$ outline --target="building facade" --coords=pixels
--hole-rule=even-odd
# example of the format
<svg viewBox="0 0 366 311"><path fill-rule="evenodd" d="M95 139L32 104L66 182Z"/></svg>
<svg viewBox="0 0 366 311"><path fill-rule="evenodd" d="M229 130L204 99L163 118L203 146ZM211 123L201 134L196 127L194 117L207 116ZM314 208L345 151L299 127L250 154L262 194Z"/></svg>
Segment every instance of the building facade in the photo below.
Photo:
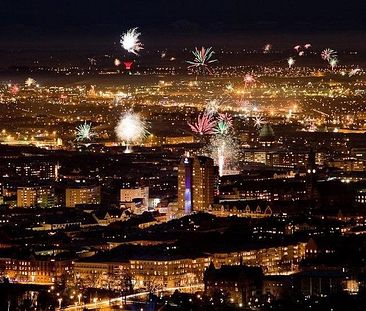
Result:
<svg viewBox="0 0 366 311"><path fill-rule="evenodd" d="M79 187L67 188L66 187L65 194L65 206L68 207L74 207L78 205L100 204L101 200L101 191L100 186L77 186Z"/></svg>
<svg viewBox="0 0 366 311"><path fill-rule="evenodd" d="M202 211L207 209L214 200L215 181L214 170L214 164L213 159L201 156L193 156L195 157L184 156L181 160L178 169L178 208L184 211L185 214L189 214L193 211Z"/></svg>

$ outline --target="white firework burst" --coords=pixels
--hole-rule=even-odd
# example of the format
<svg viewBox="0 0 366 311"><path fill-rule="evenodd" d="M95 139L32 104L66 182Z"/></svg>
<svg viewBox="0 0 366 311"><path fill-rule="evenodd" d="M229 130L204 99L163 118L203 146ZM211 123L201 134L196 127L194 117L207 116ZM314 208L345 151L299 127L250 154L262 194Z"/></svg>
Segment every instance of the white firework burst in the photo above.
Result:
<svg viewBox="0 0 366 311"><path fill-rule="evenodd" d="M287 59L289 60L287 60L289 68L293 68L292 67L295 63L295 59L291 57L289 58Z"/></svg>
<svg viewBox="0 0 366 311"><path fill-rule="evenodd" d="M354 68L356 69L352 69L349 73L349 75L348 73L349 77L351 77L355 75L362 70L359 68Z"/></svg>
<svg viewBox="0 0 366 311"><path fill-rule="evenodd" d="M208 101L205 108L205 113L209 115L214 115L218 113L218 109L219 110L222 103L223 102L219 99L212 99Z"/></svg>
<svg viewBox="0 0 366 311"><path fill-rule="evenodd" d="M130 53L132 53L138 56L138 52L142 50L143 48L143 44L141 43L139 38L141 34L137 31L138 27L127 30L125 33L124 32L121 36L120 42L122 47Z"/></svg>
<svg viewBox="0 0 366 311"><path fill-rule="evenodd" d="M115 129L116 134L119 140L126 142L127 144L131 144L139 142L145 138L148 133L147 129L147 125L145 121L141 119L140 115L136 113L128 112L121 116Z"/></svg>
<svg viewBox="0 0 366 311"><path fill-rule="evenodd" d="M219 174L220 176L224 175L226 170L235 169L237 168L240 157L240 147L237 141L233 137L232 135L226 134L224 135L216 135L211 138L209 143L202 151L203 154L210 157L214 159L214 163L219 167Z"/></svg>
<svg viewBox="0 0 366 311"><path fill-rule="evenodd" d="M33 85L36 85L37 81L30 77L25 80L25 84L28 88L29 87Z"/></svg>
<svg viewBox="0 0 366 311"><path fill-rule="evenodd" d="M254 119L254 125L257 129L261 128L261 127L265 122L264 118L261 116L256 116Z"/></svg>
<svg viewBox="0 0 366 311"><path fill-rule="evenodd" d="M330 65L332 70L334 70L334 69L337 65L339 62L337 58L331 58L329 61L329 65Z"/></svg>
<svg viewBox="0 0 366 311"><path fill-rule="evenodd" d="M76 127L76 140L79 141L90 141L92 136L94 136L94 134L92 131L92 123L88 123L85 121L84 123Z"/></svg>

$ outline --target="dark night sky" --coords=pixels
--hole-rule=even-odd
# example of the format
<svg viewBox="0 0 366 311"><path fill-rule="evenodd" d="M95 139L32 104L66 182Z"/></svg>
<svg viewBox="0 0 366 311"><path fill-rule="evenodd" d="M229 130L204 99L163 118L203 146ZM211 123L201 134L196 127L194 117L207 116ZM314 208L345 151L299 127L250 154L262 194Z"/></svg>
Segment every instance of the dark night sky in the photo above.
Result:
<svg viewBox="0 0 366 311"><path fill-rule="evenodd" d="M299 0L165 0L106 0L102 1L84 0L0 0L0 24L3 34L16 30L21 30L25 26L31 32L51 32L55 31L64 32L86 32L92 29L100 31L116 31L123 27L129 27L137 24L151 30L162 29L185 31L197 30L204 31L231 31L253 29L304 30L365 29L366 1L362 0L350 0L346 1L338 0Z"/></svg>
<svg viewBox="0 0 366 311"><path fill-rule="evenodd" d="M20 53L24 59L29 55L40 55L49 51L69 54L73 51L101 52L114 50L119 51L119 35L128 28L138 26L143 34L142 39L146 48L154 48L181 46L212 45L216 47L239 46L249 48L257 48L268 42L276 43L276 47L285 48L308 40L317 47L331 46L339 48L357 48L366 49L366 0L232 0L72 0L0 0L0 63L10 64L14 62L21 62Z"/></svg>

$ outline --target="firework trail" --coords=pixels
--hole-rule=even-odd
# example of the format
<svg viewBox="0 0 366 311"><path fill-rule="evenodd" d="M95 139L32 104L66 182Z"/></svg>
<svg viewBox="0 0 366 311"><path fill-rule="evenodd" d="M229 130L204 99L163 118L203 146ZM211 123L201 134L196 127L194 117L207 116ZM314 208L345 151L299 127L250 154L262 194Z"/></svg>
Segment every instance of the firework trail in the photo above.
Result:
<svg viewBox="0 0 366 311"><path fill-rule="evenodd" d="M196 69L199 71L201 70L203 73L207 71L208 73L212 74L212 70L210 68L210 64L211 64L218 61L217 59L213 59L213 55L216 53L212 50L212 47L206 48L202 47L200 51L197 47L192 53L195 59L192 61L185 61L189 64L188 69Z"/></svg>
<svg viewBox="0 0 366 311"><path fill-rule="evenodd" d="M141 43L139 38L141 34L137 31L138 27L127 30L125 33L124 32L121 36L120 43L123 48L130 53L132 53L136 55L143 49L143 44Z"/></svg>

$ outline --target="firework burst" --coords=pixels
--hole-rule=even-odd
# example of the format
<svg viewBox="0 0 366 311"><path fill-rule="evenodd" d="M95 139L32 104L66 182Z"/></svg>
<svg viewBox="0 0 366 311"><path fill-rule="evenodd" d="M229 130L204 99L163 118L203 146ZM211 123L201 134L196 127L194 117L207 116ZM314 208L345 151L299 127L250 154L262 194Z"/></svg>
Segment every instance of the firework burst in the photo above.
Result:
<svg viewBox="0 0 366 311"><path fill-rule="evenodd" d="M76 127L76 140L79 141L90 141L92 136L94 136L94 134L92 131L92 123L88 123L85 121L84 123Z"/></svg>
<svg viewBox="0 0 366 311"><path fill-rule="evenodd" d="M213 55L216 53L212 50L212 47L206 48L202 47L201 49L195 48L195 49L192 53L194 57L193 61L185 61L189 64L188 69L196 69L199 71L201 70L203 73L207 71L208 73L212 74L212 70L210 68L210 64L211 64L218 61L217 59L213 59Z"/></svg>
<svg viewBox="0 0 366 311"><path fill-rule="evenodd" d="M222 103L222 101L218 99L212 99L208 101L205 108L205 114L212 115L214 115L218 113L218 109L219 110Z"/></svg>
<svg viewBox="0 0 366 311"><path fill-rule="evenodd" d="M114 61L114 65L117 66L118 66L122 63L121 62L117 57Z"/></svg>
<svg viewBox="0 0 366 311"><path fill-rule="evenodd" d="M221 134L223 135L228 133L230 128L229 124L224 121L220 120L221 121L218 121L213 131L216 134Z"/></svg>
<svg viewBox="0 0 366 311"><path fill-rule="evenodd" d="M290 68L292 68L292 67L295 63L295 59L291 57L287 59L289 69Z"/></svg>
<svg viewBox="0 0 366 311"><path fill-rule="evenodd" d="M15 84L13 85L11 85L9 89L10 93L15 96L16 95L19 93L20 89L19 85Z"/></svg>
<svg viewBox="0 0 366 311"><path fill-rule="evenodd" d="M244 81L245 85L252 84L253 84L256 80L253 74L249 74L249 73L244 76Z"/></svg>
<svg viewBox="0 0 366 311"><path fill-rule="evenodd" d="M329 62L332 58L336 58L337 56L337 52L335 50L328 48L326 49L324 49L321 53L321 58L324 60Z"/></svg>
<svg viewBox="0 0 366 311"><path fill-rule="evenodd" d="M229 92L233 92L234 90L234 84L230 82L226 84L225 87L226 91Z"/></svg>
<svg viewBox="0 0 366 311"><path fill-rule="evenodd" d="M272 49L272 45L270 44L266 44L263 48L263 52L264 54L268 54L271 50Z"/></svg>
<svg viewBox="0 0 366 311"><path fill-rule="evenodd" d="M147 129L147 125L145 121L141 119L140 115L136 113L128 112L121 116L115 129L116 134L118 139L125 142L127 145L137 143L141 141L145 138L148 133Z"/></svg>
<svg viewBox="0 0 366 311"><path fill-rule="evenodd" d="M192 131L200 135L211 134L213 134L216 123L213 116L206 113L202 114L204 115L198 115L197 120L196 122L192 124L188 122L188 124Z"/></svg>
<svg viewBox="0 0 366 311"><path fill-rule="evenodd" d="M337 65L339 62L337 58L332 58L329 60L329 64L332 70L334 70L334 69Z"/></svg>
<svg viewBox="0 0 366 311"><path fill-rule="evenodd" d="M349 73L349 75L348 73L349 77L351 77L355 75L362 70L359 68L354 68L356 69L352 69Z"/></svg>
<svg viewBox="0 0 366 311"><path fill-rule="evenodd" d="M262 127L262 126L265 122L263 117L261 116L256 116L254 119L254 126L258 129Z"/></svg>
<svg viewBox="0 0 366 311"><path fill-rule="evenodd" d="M29 79L28 77L25 81L25 85L28 87L33 86L31 85L35 85L37 84L36 80L33 80L35 79L29 77Z"/></svg>
<svg viewBox="0 0 366 311"><path fill-rule="evenodd" d="M237 168L238 160L240 157L240 148L236 140L229 134L223 135L216 135L211 138L209 143L202 152L207 156L213 158L215 163L219 168L219 175L222 176L224 175L226 170L234 169Z"/></svg>
<svg viewBox="0 0 366 311"><path fill-rule="evenodd" d="M138 27L127 30L125 33L124 32L121 36L120 43L123 48L130 53L132 53L136 55L143 49L143 45L140 41L139 36L140 38L141 33L137 31Z"/></svg>
<svg viewBox="0 0 366 311"><path fill-rule="evenodd" d="M230 114L224 113L220 113L218 117L218 121L222 121L226 123L231 127L233 125L233 121L232 116L228 115Z"/></svg>

